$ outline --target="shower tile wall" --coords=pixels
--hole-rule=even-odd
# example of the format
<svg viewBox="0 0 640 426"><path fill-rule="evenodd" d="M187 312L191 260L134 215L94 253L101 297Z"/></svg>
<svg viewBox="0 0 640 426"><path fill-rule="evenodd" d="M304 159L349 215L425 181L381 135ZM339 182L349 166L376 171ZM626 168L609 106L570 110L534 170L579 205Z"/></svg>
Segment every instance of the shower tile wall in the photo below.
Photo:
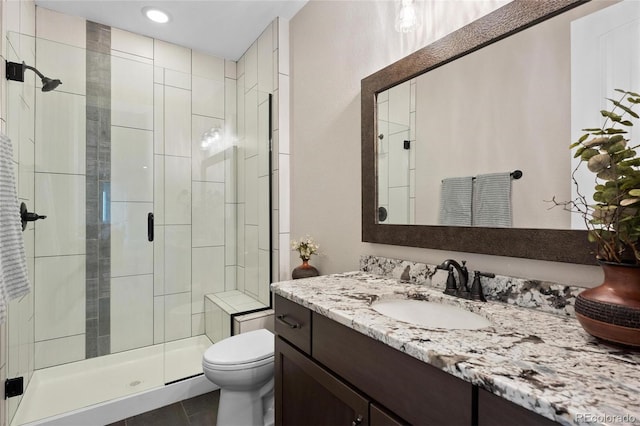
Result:
<svg viewBox="0 0 640 426"><path fill-rule="evenodd" d="M86 68L84 22L78 18L65 20L70 33L63 40L69 44L54 43L47 38L62 31L48 27L38 32L36 42L36 52L44 52L35 59L36 67L44 69L51 75L59 75L73 63L71 75L57 91L49 93L36 92L36 112L42 114L35 126L35 196L34 211L49 216L47 226L43 222L35 224L35 273L33 277L36 312L41 312L35 318L35 368L42 368L62 361L66 362L84 358L85 304L77 302L85 300L86 228L84 211L86 203L85 133L86 125ZM53 349L61 347L66 348L64 357ZM44 96L54 93L54 97Z"/></svg>
<svg viewBox="0 0 640 426"><path fill-rule="evenodd" d="M289 20L278 18L273 30L274 41L273 106L272 122L273 136L273 162L272 167L273 175L272 214L272 282L290 279L291 275L290 258L291 251L290 246L290 162L291 157L290 148L290 112L289 101L290 97L289 60Z"/></svg>
<svg viewBox="0 0 640 426"><path fill-rule="evenodd" d="M154 211L153 189L154 167L153 144L154 118L153 56L153 40L111 28L111 78L110 83L111 93L111 274L110 321L110 341L112 353L153 344L153 332L154 310L153 298L154 246L147 239L147 214Z"/></svg>
<svg viewBox="0 0 640 426"><path fill-rule="evenodd" d="M99 39L107 45L106 68L97 55L87 65L85 47L94 42L84 20L38 8L41 52L54 52L43 56L39 65L64 81L53 97L40 96L43 126L35 131L49 143L38 145L36 170L38 209L49 214L49 227L37 227L36 275L41 276L36 305L36 368L183 338L204 333L204 294L235 288L236 246L235 174L237 148L233 146L236 118L235 64L178 46L109 27L111 37ZM111 104L108 127L98 133L102 139L101 163L83 161L89 151L78 135L94 134L85 117L86 103ZM222 128L229 144L218 152L201 150L201 135L213 127ZM86 74L109 71L101 80L110 92L109 99L99 99L95 91L86 93ZM93 250L89 259L87 251L97 246L83 241L96 225L95 212L111 226L98 234L111 238L99 240L99 256ZM91 178L101 190L100 208L91 206L87 182ZM155 243L146 241L147 212L155 214ZM64 63L78 64L79 71L60 69ZM88 296L86 306L77 302ZM95 287L94 278L104 281ZM85 224L85 213L92 216Z"/></svg>
<svg viewBox="0 0 640 426"><path fill-rule="evenodd" d="M237 63L238 82L237 87L238 111L238 170L237 218L238 222L237 257L238 263L236 273L237 289L250 295L265 305L269 305L270 259L269 170L269 142L268 138L269 122L269 93L273 93L277 85L277 68L278 24L275 20L264 31Z"/></svg>

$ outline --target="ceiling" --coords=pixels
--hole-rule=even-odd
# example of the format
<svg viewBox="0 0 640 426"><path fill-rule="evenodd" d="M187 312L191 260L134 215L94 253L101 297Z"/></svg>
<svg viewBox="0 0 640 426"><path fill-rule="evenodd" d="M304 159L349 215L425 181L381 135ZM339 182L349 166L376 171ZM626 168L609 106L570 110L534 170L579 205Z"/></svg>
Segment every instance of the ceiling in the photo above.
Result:
<svg viewBox="0 0 640 426"><path fill-rule="evenodd" d="M289 20L306 4L307 0L153 0L146 1L95 0L36 0L36 5L69 15L82 17L95 22L173 43L229 60L238 60L259 36L269 23L279 16ZM166 24L159 24L149 21L142 13L141 9L146 6L154 6L167 12L172 20Z"/></svg>

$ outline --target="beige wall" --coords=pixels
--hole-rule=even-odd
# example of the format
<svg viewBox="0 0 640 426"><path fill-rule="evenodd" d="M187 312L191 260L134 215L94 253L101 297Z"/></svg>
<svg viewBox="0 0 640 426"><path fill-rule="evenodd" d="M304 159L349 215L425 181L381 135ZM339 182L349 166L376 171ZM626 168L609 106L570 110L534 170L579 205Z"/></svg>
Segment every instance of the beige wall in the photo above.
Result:
<svg viewBox="0 0 640 426"><path fill-rule="evenodd" d="M466 259L470 268L501 274L587 286L598 284L602 277L598 267L545 262L521 259L362 243L360 217L361 196L360 183L360 85L361 79L487 12L499 3L492 1L454 1L425 3L427 17L420 32L403 37L393 30L394 3L374 1L325 1L311 0L291 21L291 156L291 237L310 234L318 240L323 256L313 258L312 262L325 274L357 269L360 254L372 254L437 264L447 258ZM292 266L299 263L299 259L292 253Z"/></svg>

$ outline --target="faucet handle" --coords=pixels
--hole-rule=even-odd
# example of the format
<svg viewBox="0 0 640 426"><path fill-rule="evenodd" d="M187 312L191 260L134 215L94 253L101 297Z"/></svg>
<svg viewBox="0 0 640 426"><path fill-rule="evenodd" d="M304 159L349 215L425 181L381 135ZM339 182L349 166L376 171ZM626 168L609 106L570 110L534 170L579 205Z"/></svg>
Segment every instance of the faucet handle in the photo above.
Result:
<svg viewBox="0 0 640 426"><path fill-rule="evenodd" d="M461 263L462 264L459 272L461 272L461 276L459 277L460 281L459 292L461 293L461 297L468 299L469 297L469 289L468 284L469 278L469 274L468 270L466 266L466 260L462 260Z"/></svg>
<svg viewBox="0 0 640 426"><path fill-rule="evenodd" d="M461 269L462 271L466 276L468 280L468 270L466 266L467 261L466 260L462 260L461 263Z"/></svg>
<svg viewBox="0 0 640 426"><path fill-rule="evenodd" d="M456 295L457 293L457 286L455 277L453 271L453 266L449 266L448 270L448 274L444 294L451 295Z"/></svg>
<svg viewBox="0 0 640 426"><path fill-rule="evenodd" d="M486 273L478 271L474 271L474 278L471 289L470 297L472 300L476 300L486 302L486 299L484 295L482 287L480 278L481 276L492 278L496 275L492 273Z"/></svg>

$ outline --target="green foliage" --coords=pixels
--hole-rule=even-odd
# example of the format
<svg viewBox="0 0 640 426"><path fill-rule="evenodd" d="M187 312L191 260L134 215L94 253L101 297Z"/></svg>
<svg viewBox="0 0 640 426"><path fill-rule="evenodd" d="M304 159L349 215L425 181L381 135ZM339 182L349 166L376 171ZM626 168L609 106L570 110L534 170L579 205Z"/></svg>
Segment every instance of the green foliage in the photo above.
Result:
<svg viewBox="0 0 640 426"><path fill-rule="evenodd" d="M602 127L582 129L585 133L578 141L570 145L570 149L575 149L574 158L580 158L580 164L585 163L590 171L597 176L593 200L595 204L582 200L584 205L574 202L569 203L572 207L583 206L578 211L583 215L588 228L588 241L597 244L597 257L602 260L615 262L640 264L640 158L625 136L627 131L616 126L632 127L634 123L624 117L628 116L636 119L640 117L633 109L636 104L640 103L640 94L619 89L614 89L623 95L618 100L607 98L613 105L612 110L601 110L600 114L605 120Z"/></svg>

